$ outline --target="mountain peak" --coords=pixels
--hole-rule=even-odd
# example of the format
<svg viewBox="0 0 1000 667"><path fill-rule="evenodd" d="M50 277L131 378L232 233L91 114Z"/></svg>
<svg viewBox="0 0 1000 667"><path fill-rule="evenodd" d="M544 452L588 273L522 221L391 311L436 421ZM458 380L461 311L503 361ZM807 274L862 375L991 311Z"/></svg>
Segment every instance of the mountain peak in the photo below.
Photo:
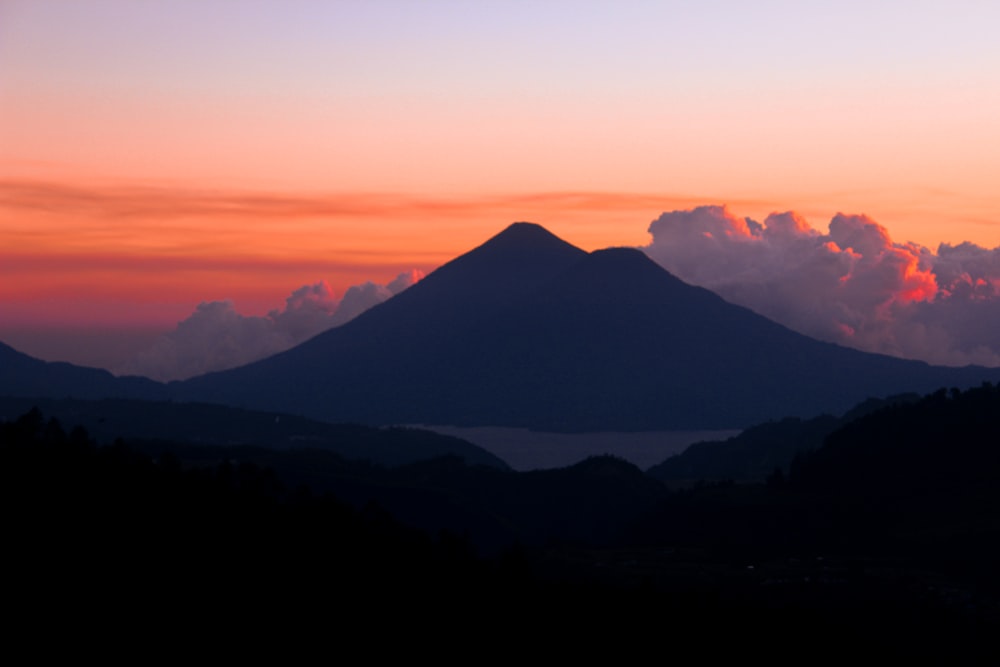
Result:
<svg viewBox="0 0 1000 667"><path fill-rule="evenodd" d="M420 283L419 290L406 290L415 294L442 289L452 296L462 295L479 300L489 295L511 295L547 280L587 256L586 252L559 238L540 225L527 222L515 222L481 245L440 267Z"/></svg>
<svg viewBox="0 0 1000 667"><path fill-rule="evenodd" d="M620 247L616 246L591 251L591 256L602 261L615 261L619 262L632 261L644 261L648 259L647 255L637 248L629 247Z"/></svg>
<svg viewBox="0 0 1000 667"><path fill-rule="evenodd" d="M525 249L549 246L571 246L539 224L521 221L513 223L479 247L494 246L503 246L507 248L521 248Z"/></svg>
<svg viewBox="0 0 1000 667"><path fill-rule="evenodd" d="M584 251L563 240L540 225L528 222L515 222L483 244L457 259L463 261L473 260L477 263L509 262L523 266L539 263L543 265L550 263L563 264L581 259L588 254Z"/></svg>
<svg viewBox="0 0 1000 667"><path fill-rule="evenodd" d="M510 224L501 234L511 232L516 232L519 230L532 230L547 232L549 231L539 224L528 221L517 221Z"/></svg>

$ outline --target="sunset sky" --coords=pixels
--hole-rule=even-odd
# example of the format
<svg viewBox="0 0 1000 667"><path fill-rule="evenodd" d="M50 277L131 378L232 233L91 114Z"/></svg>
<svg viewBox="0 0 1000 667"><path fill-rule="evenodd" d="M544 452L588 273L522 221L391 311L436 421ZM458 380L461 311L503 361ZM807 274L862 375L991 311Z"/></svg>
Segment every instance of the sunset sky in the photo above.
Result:
<svg viewBox="0 0 1000 667"><path fill-rule="evenodd" d="M519 220L534 220L580 248L648 244L650 223L665 212L711 204L762 221L772 212L795 211L823 234L836 213L865 214L890 230L893 238L929 247L970 241L990 250L1000 245L1000 3L991 1L739 2L452 1L0 0L0 340L42 357L82 360L55 332L173 327L203 302L230 299L245 316L279 308L294 289L324 281L337 296L366 280L385 285L407 269L430 270Z"/></svg>

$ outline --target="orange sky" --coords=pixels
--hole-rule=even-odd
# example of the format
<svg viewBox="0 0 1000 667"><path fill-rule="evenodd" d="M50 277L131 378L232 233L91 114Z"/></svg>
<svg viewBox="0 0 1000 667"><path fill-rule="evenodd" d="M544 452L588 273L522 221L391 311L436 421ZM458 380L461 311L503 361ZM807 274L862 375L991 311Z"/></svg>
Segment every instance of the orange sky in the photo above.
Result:
<svg viewBox="0 0 1000 667"><path fill-rule="evenodd" d="M662 211L726 203L735 213L761 220L772 211L796 210L822 231L837 211L867 214L890 229L896 241L1000 244L1000 122L1000 49L992 33L1000 18L994 3L804 3L658 3L544 2L516 5L425 3L194 2L92 3L14 0L0 4L0 341L4 326L173 324L201 301L231 298L243 313L266 313L298 286L326 279L338 292L365 280L385 282L407 268L428 270L482 242L514 220L535 221L584 249L647 243L646 228Z"/></svg>
<svg viewBox="0 0 1000 667"><path fill-rule="evenodd" d="M644 242L646 233L634 220L652 219L662 208L695 203L672 197L579 193L434 199L395 195L299 195L95 186L68 186L26 181L0 184L0 202L11 215L4 229L6 244L0 254L5 279L0 286L0 300L6 304L5 323L173 323L203 299L233 298L246 312L263 312L277 305L294 287L324 279L342 288L368 280L386 282L402 271L414 267L426 271L479 244L520 216L543 222L584 247ZM156 307L137 310L125 305L146 303Z"/></svg>

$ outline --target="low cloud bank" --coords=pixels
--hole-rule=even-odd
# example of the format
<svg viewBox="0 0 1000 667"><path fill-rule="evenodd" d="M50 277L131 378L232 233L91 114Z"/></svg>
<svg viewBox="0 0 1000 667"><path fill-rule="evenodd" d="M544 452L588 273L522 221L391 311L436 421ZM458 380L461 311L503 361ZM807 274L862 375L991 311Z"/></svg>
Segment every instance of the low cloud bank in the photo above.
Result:
<svg viewBox="0 0 1000 667"><path fill-rule="evenodd" d="M838 214L830 221L827 234L812 228L804 218L793 212L773 213L762 223L735 215L724 206L702 206L695 209L665 213L650 224L651 243L642 249L659 264L687 282L711 289L731 302L742 305L806 335L864 350L949 365L981 364L1000 367L1000 248L989 250L971 243L941 244L936 253L918 244L893 242L887 229L867 216Z"/></svg>
<svg viewBox="0 0 1000 667"><path fill-rule="evenodd" d="M232 300L202 302L191 315L177 325L176 329L158 338L152 346L123 367L114 370L120 374L137 374L163 381L182 379L206 373L240 366L288 349L324 331L347 322L420 280L424 274L417 269L400 274L386 286L370 282L350 287L339 300L325 281L299 287L288 296L283 308L273 310L265 316L244 316L237 312Z"/></svg>

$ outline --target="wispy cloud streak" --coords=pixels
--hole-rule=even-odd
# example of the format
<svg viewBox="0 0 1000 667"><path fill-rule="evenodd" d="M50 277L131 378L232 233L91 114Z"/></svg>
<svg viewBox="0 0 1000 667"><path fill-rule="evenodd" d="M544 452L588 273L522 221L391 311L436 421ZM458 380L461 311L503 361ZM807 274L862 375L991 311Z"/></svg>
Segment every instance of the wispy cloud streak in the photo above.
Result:
<svg viewBox="0 0 1000 667"><path fill-rule="evenodd" d="M476 196L424 197L388 192L286 194L282 193L187 189L149 186L84 186L67 183L15 180L0 180L0 207L52 213L99 214L106 217L154 219L191 217L284 218L355 216L384 216L403 213L410 214L436 213L460 215L484 209L522 209L529 207L593 211L628 208L652 208L661 210L674 206L690 206L704 201L704 196L623 192L581 191L556 191L521 194L496 194ZM735 199L734 204L765 204L769 202Z"/></svg>

